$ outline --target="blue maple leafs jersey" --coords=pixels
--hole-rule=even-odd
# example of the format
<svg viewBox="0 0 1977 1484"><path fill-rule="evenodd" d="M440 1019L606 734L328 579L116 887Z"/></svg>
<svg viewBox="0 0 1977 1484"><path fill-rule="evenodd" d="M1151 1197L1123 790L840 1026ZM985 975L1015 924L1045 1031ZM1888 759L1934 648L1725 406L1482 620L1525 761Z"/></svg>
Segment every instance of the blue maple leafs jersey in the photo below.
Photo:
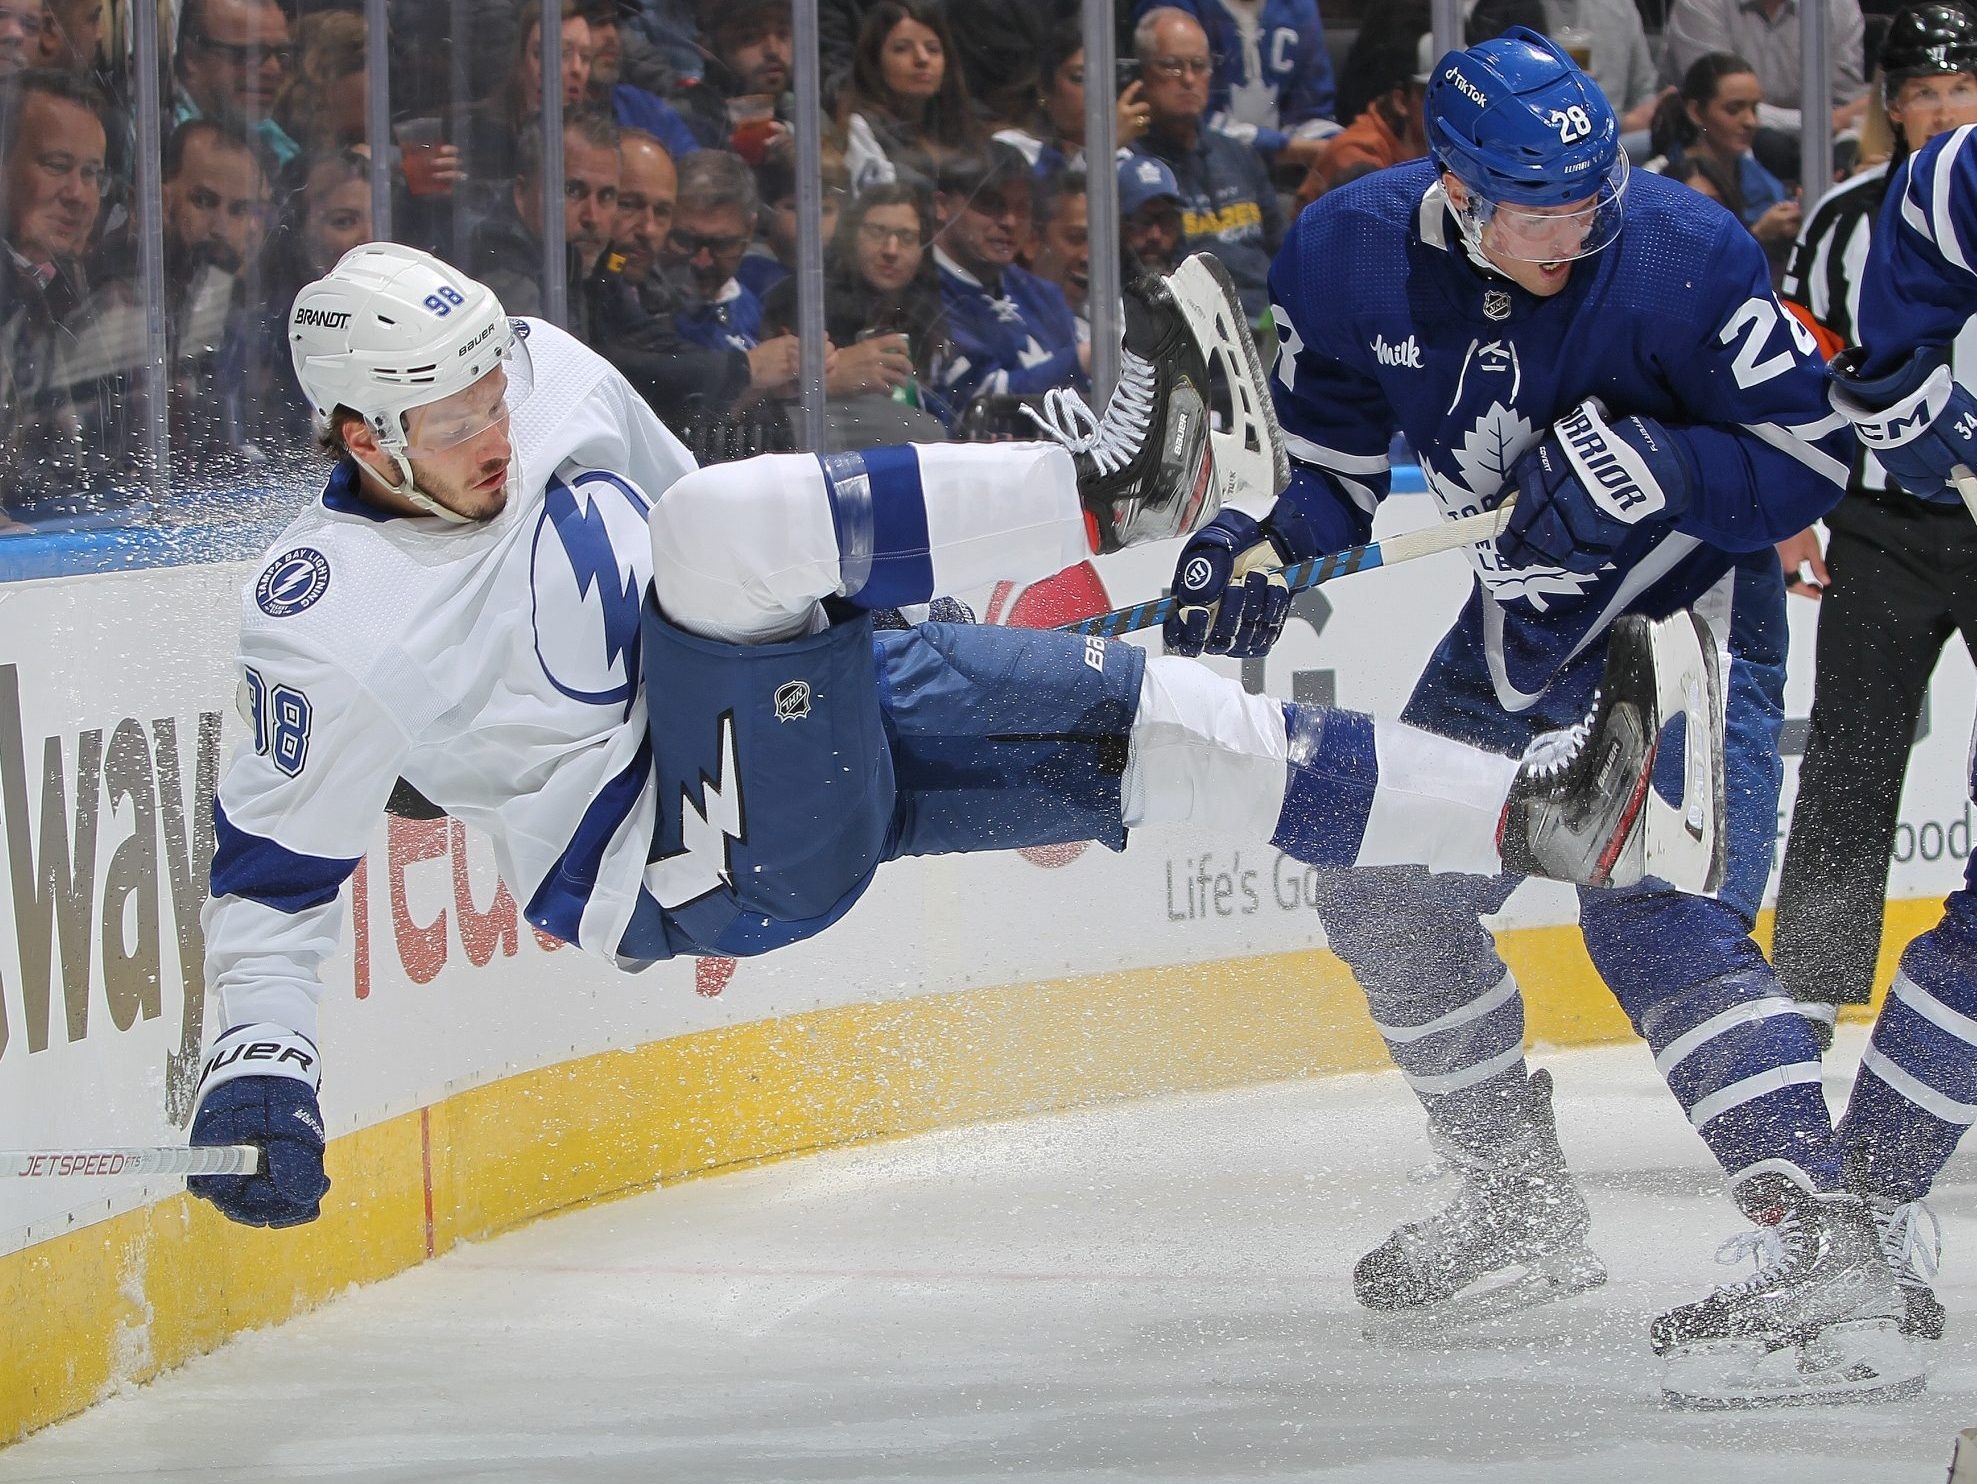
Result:
<svg viewBox="0 0 1977 1484"><path fill-rule="evenodd" d="M1951 346L1977 309L1977 270L1971 265L1977 249L1977 147L1971 143L1977 127L1968 125L1933 140L1909 159L1889 183L1861 279L1856 331L1866 356L1859 370L1864 380L1884 376L1901 365L1915 348Z"/></svg>
<svg viewBox="0 0 1977 1484"><path fill-rule="evenodd" d="M998 290L994 292L937 247L935 256L951 349L934 374L943 394L957 410L977 395L1027 395L1062 386L1086 386L1089 382L1079 364L1077 324L1060 287L1015 265L1003 270Z"/></svg>
<svg viewBox="0 0 1977 1484"><path fill-rule="evenodd" d="M1389 447L1394 433L1405 434L1447 519L1495 506L1517 459L1584 398L1598 396L1614 416L1641 415L1661 421L1694 474L1694 505L1674 521L1644 522L1608 566L1589 576L1550 568L1505 569L1489 540L1469 551L1482 590L1492 684L1506 709L1526 710L1554 673L1624 612L1668 613L1693 601L1728 569L1734 553L1754 551L1805 528L1841 497L1853 448L1851 429L1829 407L1811 334L1778 304L1761 249L1732 215L1683 186L1640 172L1627 185L1624 228L1615 243L1577 265L1561 293L1544 299L1478 267L1470 257L1429 161L1382 170L1327 195L1303 213L1275 261L1269 282L1282 346L1271 383L1294 469L1279 512L1305 518L1321 550L1334 551L1369 539L1375 509L1389 492Z"/></svg>
<svg viewBox="0 0 1977 1484"><path fill-rule="evenodd" d="M1209 127L1271 155L1280 150L1298 125L1334 116L1334 73L1316 0L1264 0L1247 35L1233 12L1219 0L1140 0L1133 15L1136 22L1157 6L1177 3L1203 25L1216 66L1209 99Z"/></svg>

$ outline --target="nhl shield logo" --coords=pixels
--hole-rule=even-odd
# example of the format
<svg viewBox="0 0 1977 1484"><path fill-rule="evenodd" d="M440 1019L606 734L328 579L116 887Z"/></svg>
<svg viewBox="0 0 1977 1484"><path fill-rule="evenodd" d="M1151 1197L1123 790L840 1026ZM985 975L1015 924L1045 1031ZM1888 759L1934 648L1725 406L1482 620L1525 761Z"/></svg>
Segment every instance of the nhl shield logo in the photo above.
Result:
<svg viewBox="0 0 1977 1484"><path fill-rule="evenodd" d="M1509 318L1512 308L1512 298L1507 291L1492 288L1485 291L1483 305L1484 312L1487 318L1494 322L1500 322Z"/></svg>
<svg viewBox="0 0 1977 1484"><path fill-rule="evenodd" d="M773 700L775 716L779 723L789 722L806 718L811 712L811 689L806 681L788 681L776 689Z"/></svg>

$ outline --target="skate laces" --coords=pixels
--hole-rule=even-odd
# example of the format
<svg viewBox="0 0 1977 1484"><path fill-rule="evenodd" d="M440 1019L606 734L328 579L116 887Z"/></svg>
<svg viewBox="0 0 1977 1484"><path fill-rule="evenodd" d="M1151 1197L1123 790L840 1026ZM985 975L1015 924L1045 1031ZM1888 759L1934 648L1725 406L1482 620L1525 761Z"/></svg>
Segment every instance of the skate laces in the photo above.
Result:
<svg viewBox="0 0 1977 1484"><path fill-rule="evenodd" d="M1928 1286L1936 1276L1940 1262L1941 1234L1939 1221L1931 1208L1919 1200L1889 1207L1873 1204L1871 1208L1884 1257L1895 1272L1898 1282L1908 1286Z"/></svg>
<svg viewBox="0 0 1977 1484"><path fill-rule="evenodd" d="M1586 717L1568 727L1559 730L1538 734L1527 747L1522 760L1524 766L1538 776L1549 778L1567 769L1578 757L1591 734L1600 703L1600 692L1596 688Z"/></svg>
<svg viewBox="0 0 1977 1484"><path fill-rule="evenodd" d="M1751 1291L1763 1286L1790 1262L1800 1231L1797 1215L1787 1214L1776 1225L1760 1225L1732 1236L1719 1246L1715 1261L1726 1266L1740 1266L1747 1258L1754 1263L1754 1270L1748 1277L1722 1286L1727 1291Z"/></svg>
<svg viewBox="0 0 1977 1484"><path fill-rule="evenodd" d="M1121 374L1102 419L1072 388L1056 388L1045 394L1042 413L1026 405L1023 410L1033 423L1070 452L1089 456L1101 474L1111 475L1128 466L1139 451L1152 420L1156 402L1156 374L1153 364L1130 351L1122 352Z"/></svg>

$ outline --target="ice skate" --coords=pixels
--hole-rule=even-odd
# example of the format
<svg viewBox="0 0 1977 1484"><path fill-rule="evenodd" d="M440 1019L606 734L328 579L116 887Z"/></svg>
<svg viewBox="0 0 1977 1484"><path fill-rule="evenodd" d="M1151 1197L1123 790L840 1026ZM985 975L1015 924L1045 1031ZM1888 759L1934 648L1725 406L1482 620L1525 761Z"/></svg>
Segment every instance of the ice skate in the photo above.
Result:
<svg viewBox="0 0 1977 1484"><path fill-rule="evenodd" d="M1600 1285L1608 1275L1586 1244L1590 1213L1567 1168L1557 1140L1549 1074L1541 1069L1530 1077L1525 1127L1516 1139L1490 1159L1479 1159L1438 1138L1447 1166L1462 1178L1462 1188L1447 1206L1424 1219L1401 1226L1355 1265L1354 1294L1367 1308L1390 1313L1409 1311L1408 1324L1430 1323L1437 1329L1494 1318ZM1524 1271L1504 1283L1477 1290L1479 1280L1513 1267Z"/></svg>
<svg viewBox="0 0 1977 1484"><path fill-rule="evenodd" d="M1940 1226L1932 1210L1921 1201L1900 1204L1869 1196L1865 1201L1879 1239L1881 1250L1905 1306L1900 1331L1911 1340L1941 1340L1945 1329L1946 1311L1931 1287L1939 1265L1941 1246Z"/></svg>
<svg viewBox="0 0 1977 1484"><path fill-rule="evenodd" d="M1497 837L1506 872L1541 876L1590 886L1627 886L1651 875L1687 892L1705 894L1717 890L1723 874L1723 712L1714 641L1694 615L1683 612L1657 622L1627 614L1612 624L1602 681L1585 720L1570 728L1542 735L1529 745L1504 809ZM1679 715L1684 723L1683 797L1679 805L1665 801L1651 784L1664 730Z"/></svg>
<svg viewBox="0 0 1977 1484"><path fill-rule="evenodd" d="M1664 1363L1664 1402L1678 1406L1707 1409L1891 1400L1916 1394L1923 1385L1923 1368L1901 1329L1905 1308L1883 1255L1876 1224L1858 1196L1817 1193L1796 1169L1757 1175L1745 1183L1738 1200L1761 1226L1724 1244L1718 1260L1736 1261L1748 1253L1757 1259L1754 1275L1659 1316L1651 1327L1651 1342Z"/></svg>
<svg viewBox="0 0 1977 1484"><path fill-rule="evenodd" d="M1225 497L1243 495L1266 504L1288 484L1288 465L1262 373L1232 285L1218 262L1198 255L1169 278L1143 277L1127 287L1120 379L1101 417L1070 389L1051 391L1033 421L1075 457L1080 494L1094 526L1099 552L1192 533L1215 515ZM1227 433L1211 431L1211 359L1223 369L1235 408L1235 429Z"/></svg>

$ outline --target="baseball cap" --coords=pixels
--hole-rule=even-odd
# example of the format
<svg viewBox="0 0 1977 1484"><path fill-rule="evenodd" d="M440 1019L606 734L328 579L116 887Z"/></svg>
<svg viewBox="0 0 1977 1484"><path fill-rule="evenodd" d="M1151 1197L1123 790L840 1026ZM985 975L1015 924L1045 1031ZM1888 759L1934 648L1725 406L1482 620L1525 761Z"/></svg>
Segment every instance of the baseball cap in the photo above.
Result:
<svg viewBox="0 0 1977 1484"><path fill-rule="evenodd" d="M1151 156L1133 155L1120 161L1117 174L1118 180L1119 209L1122 215L1129 215L1152 200L1165 197L1179 203L1182 199L1176 176L1165 162Z"/></svg>

